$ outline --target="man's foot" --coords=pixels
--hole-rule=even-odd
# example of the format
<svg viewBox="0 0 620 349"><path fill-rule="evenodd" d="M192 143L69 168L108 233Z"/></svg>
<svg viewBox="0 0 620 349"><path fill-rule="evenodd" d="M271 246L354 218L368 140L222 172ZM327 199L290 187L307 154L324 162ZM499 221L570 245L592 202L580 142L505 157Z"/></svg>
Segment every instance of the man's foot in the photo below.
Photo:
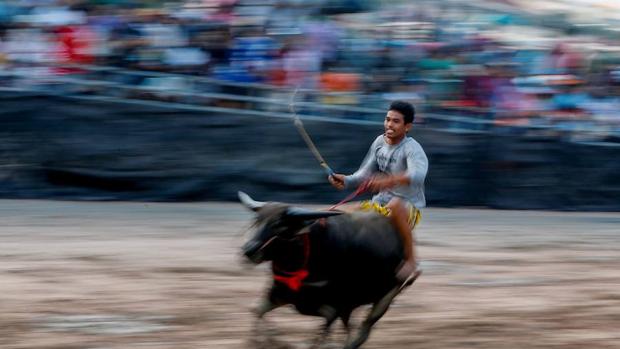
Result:
<svg viewBox="0 0 620 349"><path fill-rule="evenodd" d="M408 284L413 283L417 277L421 274L421 270L418 268L418 264L414 261L404 261L400 266L397 271L396 276L397 280L402 284Z"/></svg>

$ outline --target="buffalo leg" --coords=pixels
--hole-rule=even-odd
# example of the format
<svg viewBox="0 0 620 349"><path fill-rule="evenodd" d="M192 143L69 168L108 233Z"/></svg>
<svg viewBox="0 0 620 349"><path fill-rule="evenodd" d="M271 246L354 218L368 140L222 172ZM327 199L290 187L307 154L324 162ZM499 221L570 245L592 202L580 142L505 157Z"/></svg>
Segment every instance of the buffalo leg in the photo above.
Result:
<svg viewBox="0 0 620 349"><path fill-rule="evenodd" d="M388 309L391 303L401 289L395 288L388 293L380 300L374 304L371 310L364 321L362 323L356 337L346 345L344 349L356 349L360 347L368 338L372 327L385 313Z"/></svg>
<svg viewBox="0 0 620 349"><path fill-rule="evenodd" d="M259 306L256 307L253 311L254 313L257 317L257 319L262 319L265 315L267 313L283 305L278 303L274 302L268 298L264 298Z"/></svg>
<svg viewBox="0 0 620 349"><path fill-rule="evenodd" d="M273 291L270 291L268 296L262 299L259 305L253 309L253 312L256 317L255 325L255 329L257 333L269 335L273 335L275 331L271 328L269 326L265 327L265 325L268 325L264 317L267 313L285 304L284 302L278 301L277 297L274 296Z"/></svg>
<svg viewBox="0 0 620 349"><path fill-rule="evenodd" d="M266 297L261 302L253 311L256 317L254 324L254 333L250 339L254 347L259 348L269 348L273 347L272 338L275 337L276 333L275 329L264 319L265 314L283 305L275 302L268 297Z"/></svg>
<svg viewBox="0 0 620 349"><path fill-rule="evenodd" d="M340 315L341 320L343 324L347 335L346 339L346 343L349 343L351 339L351 330L349 322L351 314L352 311L350 310Z"/></svg>
<svg viewBox="0 0 620 349"><path fill-rule="evenodd" d="M312 346L313 348L317 348L324 343L330 332L332 324L338 317L338 313L336 309L330 306L324 305L319 309L319 313L326 321L317 337Z"/></svg>
<svg viewBox="0 0 620 349"><path fill-rule="evenodd" d="M253 310L254 314L256 315L258 319L262 319L268 312L289 303L283 299L279 293L279 289L275 287L271 287L267 292L266 296L262 299L260 304L255 308Z"/></svg>

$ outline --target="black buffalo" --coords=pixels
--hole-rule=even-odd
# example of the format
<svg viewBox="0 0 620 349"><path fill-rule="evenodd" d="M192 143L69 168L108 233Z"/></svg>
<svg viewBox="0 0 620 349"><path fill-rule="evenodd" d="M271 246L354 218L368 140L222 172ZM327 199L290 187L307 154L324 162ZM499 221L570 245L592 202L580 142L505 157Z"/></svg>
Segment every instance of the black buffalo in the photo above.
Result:
<svg viewBox="0 0 620 349"><path fill-rule="evenodd" d="M403 258L403 250L400 238L387 218L378 214L361 212L345 213L334 211L316 211L294 207L279 203L263 203L255 201L243 193L239 193L241 202L256 213L256 231L243 247L243 253L248 259L257 264L266 261L272 261L273 284L256 310L259 320L268 312L283 305L292 304L301 314L324 317L326 321L319 338L321 342L326 336L333 322L340 318L349 334L349 319L353 310L361 305L372 304L372 308L354 336L350 334L344 349L356 349L366 341L372 327L384 314L395 297L404 288L395 277L395 270Z"/></svg>

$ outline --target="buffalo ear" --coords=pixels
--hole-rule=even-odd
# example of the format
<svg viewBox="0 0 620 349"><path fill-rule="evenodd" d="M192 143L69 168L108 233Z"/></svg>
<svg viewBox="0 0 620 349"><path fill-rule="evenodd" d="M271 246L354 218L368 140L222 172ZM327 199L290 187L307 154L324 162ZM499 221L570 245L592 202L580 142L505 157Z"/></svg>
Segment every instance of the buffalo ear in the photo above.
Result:
<svg viewBox="0 0 620 349"><path fill-rule="evenodd" d="M260 202L253 200L250 196L243 192L239 191L238 194L239 199L242 204L249 209L255 212L261 209L265 204L265 202Z"/></svg>
<svg viewBox="0 0 620 349"><path fill-rule="evenodd" d="M340 211L318 211L301 208L295 207L289 207L286 212L284 216L304 220L314 220L342 214L344 213Z"/></svg>

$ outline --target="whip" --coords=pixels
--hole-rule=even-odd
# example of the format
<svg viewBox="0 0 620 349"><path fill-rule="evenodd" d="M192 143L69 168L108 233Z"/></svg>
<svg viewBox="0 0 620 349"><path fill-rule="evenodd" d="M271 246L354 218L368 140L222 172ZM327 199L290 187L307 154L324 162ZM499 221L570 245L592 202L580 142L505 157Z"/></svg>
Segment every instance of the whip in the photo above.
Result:
<svg viewBox="0 0 620 349"><path fill-rule="evenodd" d="M291 99L290 110L294 117L294 124L307 146L314 156L318 161L320 165L324 169L328 176L334 175L334 172L329 166L325 160L322 156L307 132L304 127L303 123L297 114L294 107L294 103L295 97L298 91L298 88L296 88Z"/></svg>

